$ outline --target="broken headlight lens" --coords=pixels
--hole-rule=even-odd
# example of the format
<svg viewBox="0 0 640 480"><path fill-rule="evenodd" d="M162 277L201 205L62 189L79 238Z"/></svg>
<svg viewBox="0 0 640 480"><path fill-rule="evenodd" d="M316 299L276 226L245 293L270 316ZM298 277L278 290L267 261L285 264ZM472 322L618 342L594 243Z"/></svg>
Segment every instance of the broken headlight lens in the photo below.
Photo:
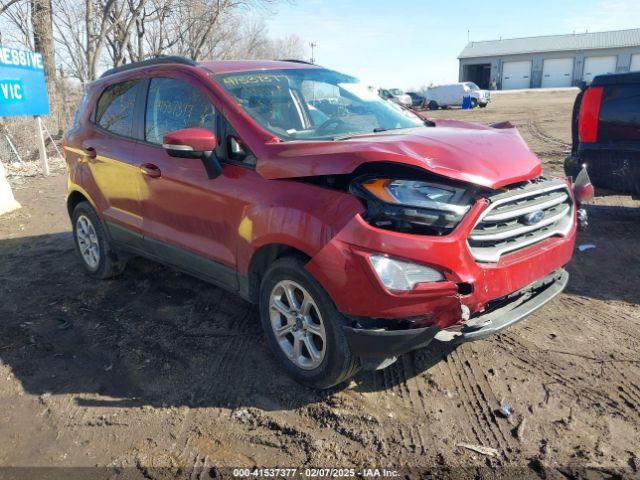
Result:
<svg viewBox="0 0 640 480"><path fill-rule="evenodd" d="M352 192L367 200L368 207L366 216L367 221L376 227L411 233L441 235L448 233L457 225L469 209L473 198L464 188L417 180L384 178L377 178L356 179L352 185Z"/></svg>

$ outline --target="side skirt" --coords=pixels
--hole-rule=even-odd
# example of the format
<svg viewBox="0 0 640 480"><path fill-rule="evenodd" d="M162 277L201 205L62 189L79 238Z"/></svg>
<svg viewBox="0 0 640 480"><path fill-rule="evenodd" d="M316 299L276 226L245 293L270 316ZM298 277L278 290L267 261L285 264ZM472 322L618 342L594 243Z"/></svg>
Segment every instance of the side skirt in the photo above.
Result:
<svg viewBox="0 0 640 480"><path fill-rule="evenodd" d="M231 292L239 295L246 300L250 301L248 289L249 282L247 277L238 274L236 270L213 260L191 252L177 246L141 235L128 229L109 222L105 222L112 242L117 249L135 255L140 256L173 268L195 277Z"/></svg>

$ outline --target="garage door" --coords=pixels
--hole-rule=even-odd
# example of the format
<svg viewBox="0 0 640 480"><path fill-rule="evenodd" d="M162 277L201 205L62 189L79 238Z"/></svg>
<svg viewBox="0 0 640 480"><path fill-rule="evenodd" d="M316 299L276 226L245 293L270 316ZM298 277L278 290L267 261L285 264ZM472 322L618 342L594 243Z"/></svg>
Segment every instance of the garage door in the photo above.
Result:
<svg viewBox="0 0 640 480"><path fill-rule="evenodd" d="M514 89L523 89L530 88L531 61L520 61L518 62L505 62L503 65L502 88L503 90Z"/></svg>
<svg viewBox="0 0 640 480"><path fill-rule="evenodd" d="M595 76L608 73L615 73L617 61L617 56L600 56L598 57L587 57L584 63L583 80L587 82L591 82Z"/></svg>
<svg viewBox="0 0 640 480"><path fill-rule="evenodd" d="M632 55L631 60L630 71L640 71L640 54L636 54Z"/></svg>
<svg viewBox="0 0 640 480"><path fill-rule="evenodd" d="M560 58L556 59L545 59L543 63L542 88L564 87L568 87L572 85L573 64L574 66L573 58Z"/></svg>

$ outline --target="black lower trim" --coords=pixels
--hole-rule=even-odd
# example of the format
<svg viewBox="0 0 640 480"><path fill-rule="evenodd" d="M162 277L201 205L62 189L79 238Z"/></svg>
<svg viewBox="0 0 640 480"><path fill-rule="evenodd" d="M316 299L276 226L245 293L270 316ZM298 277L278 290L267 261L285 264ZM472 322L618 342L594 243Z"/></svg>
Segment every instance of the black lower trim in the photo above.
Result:
<svg viewBox="0 0 640 480"><path fill-rule="evenodd" d="M144 243L142 234L133 231L125 227L106 221L104 223L110 241L115 244L125 244L137 248L144 249Z"/></svg>
<svg viewBox="0 0 640 480"><path fill-rule="evenodd" d="M248 287L248 280L234 269L213 260L191 252L177 246L148 237L143 236L126 228L114 224L110 222L106 222L112 242L116 248L157 262L176 269L239 295L249 301Z"/></svg>
<svg viewBox="0 0 640 480"><path fill-rule="evenodd" d="M440 329L436 327L430 327L400 330L362 329L344 326L351 350L355 354L364 358L385 358L397 356L425 346L429 344Z"/></svg>

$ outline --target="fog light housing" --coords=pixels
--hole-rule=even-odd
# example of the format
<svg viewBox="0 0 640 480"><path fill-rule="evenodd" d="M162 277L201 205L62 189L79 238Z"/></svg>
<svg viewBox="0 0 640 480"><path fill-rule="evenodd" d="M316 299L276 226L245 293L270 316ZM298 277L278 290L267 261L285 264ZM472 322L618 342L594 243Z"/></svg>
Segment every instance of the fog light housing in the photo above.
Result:
<svg viewBox="0 0 640 480"><path fill-rule="evenodd" d="M394 259L384 255L370 255L369 260L376 274L383 285L389 290L404 291L412 290L418 283L432 282L436 282L444 280L442 273L432 268L418 264Z"/></svg>

